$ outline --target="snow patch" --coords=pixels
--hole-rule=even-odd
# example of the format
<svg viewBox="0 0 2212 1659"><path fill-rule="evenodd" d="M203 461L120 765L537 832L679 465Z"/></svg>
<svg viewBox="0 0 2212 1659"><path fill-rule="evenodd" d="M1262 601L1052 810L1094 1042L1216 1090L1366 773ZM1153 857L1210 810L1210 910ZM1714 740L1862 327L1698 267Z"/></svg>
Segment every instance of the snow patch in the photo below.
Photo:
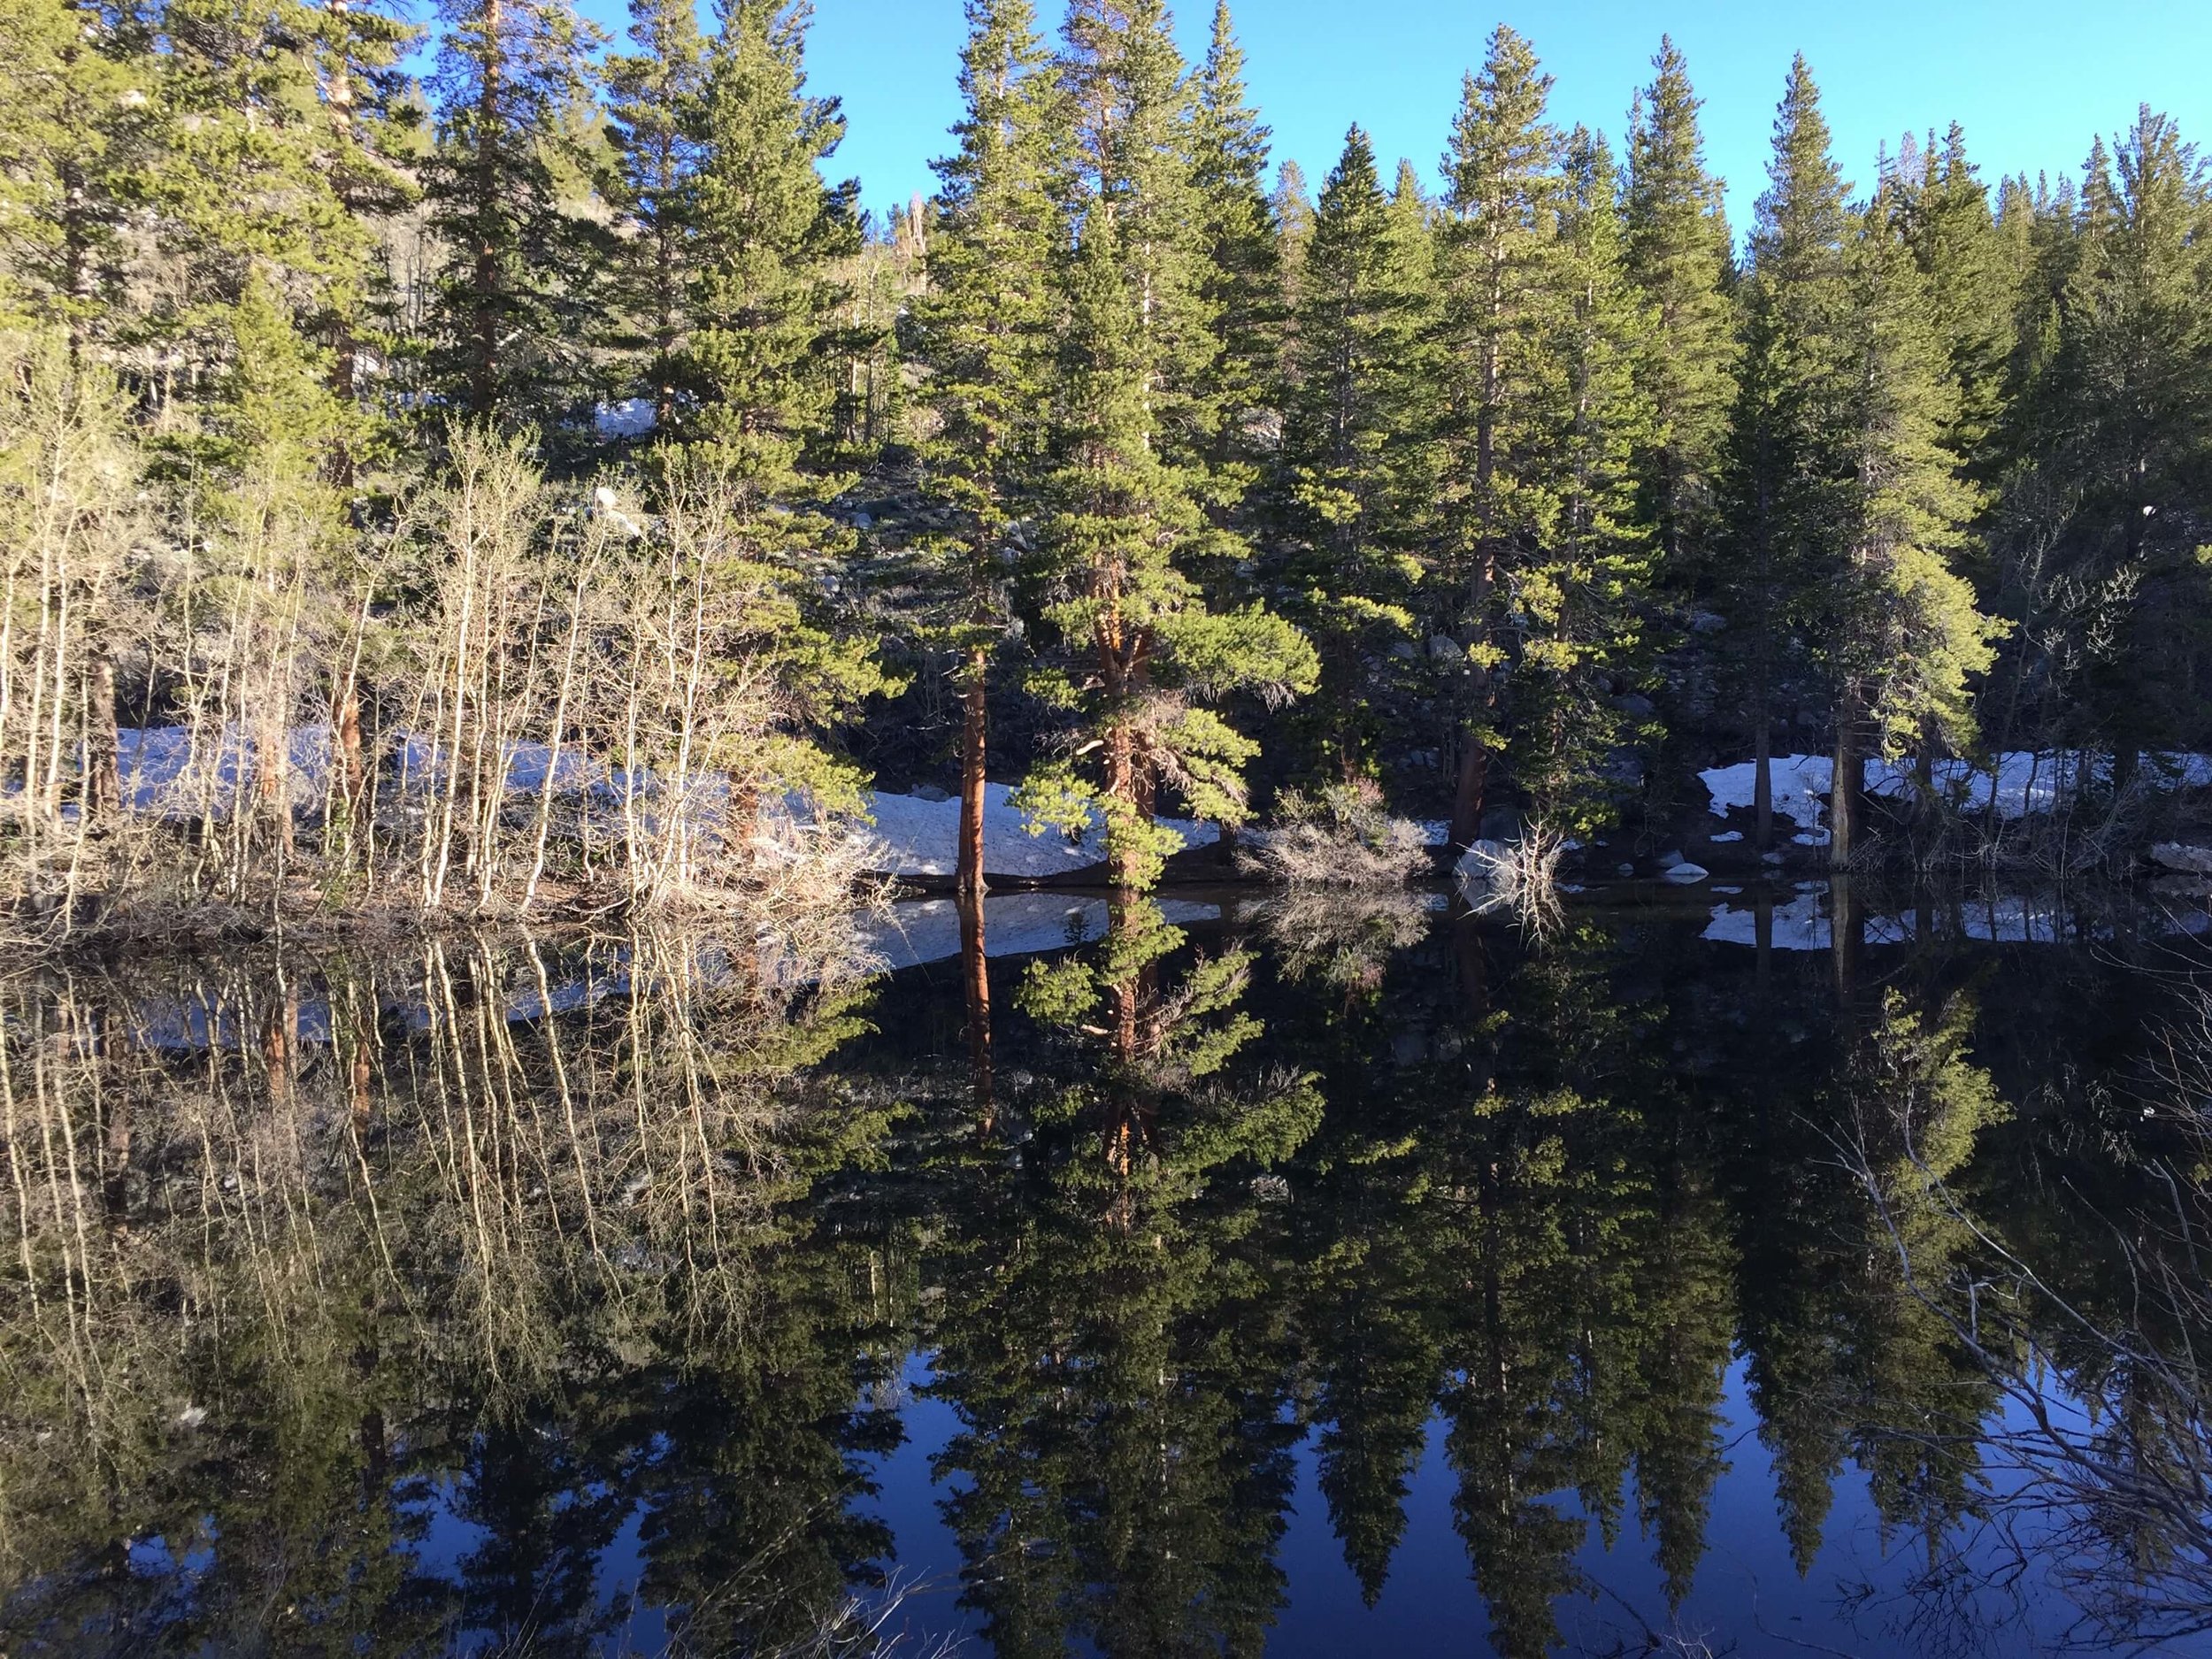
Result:
<svg viewBox="0 0 2212 1659"><path fill-rule="evenodd" d="M1095 868L1104 861L1104 825L1095 809L1082 831L1071 837L1058 828L1041 825L1013 805L1013 787L987 784L984 815L984 865L987 875L1037 880ZM910 795L876 793L868 799L873 828L856 828L853 837L867 849L868 868L893 876L951 876L957 873L959 802L926 800ZM1207 845L1217 837L1213 826L1191 821L1163 818L1157 821L1176 833L1186 849Z"/></svg>
<svg viewBox="0 0 2212 1659"><path fill-rule="evenodd" d="M2085 787L2108 787L2112 776L2111 756L2078 751L2005 751L1985 764L1957 758L1940 759L1931 768L1933 787L1956 811L1993 814L2007 821L2052 811ZM1828 757L1793 755L1773 757L1770 763L1774 814L1798 826L1800 845L1826 845L1824 798L1831 793L1833 763ZM2139 757L2139 776L2155 788L2179 789L2212 788L2212 755L2159 751ZM1750 810L1754 803L1755 762L1742 762L1699 772L1710 795L1710 811L1724 819L1732 810ZM1864 764L1864 787L1870 795L1895 800L1910 800L1917 787L1916 759L1870 759Z"/></svg>
<svg viewBox="0 0 2212 1659"><path fill-rule="evenodd" d="M643 398L632 398L598 405L595 412L595 426L598 435L604 439L638 437L649 434L657 424L653 402Z"/></svg>

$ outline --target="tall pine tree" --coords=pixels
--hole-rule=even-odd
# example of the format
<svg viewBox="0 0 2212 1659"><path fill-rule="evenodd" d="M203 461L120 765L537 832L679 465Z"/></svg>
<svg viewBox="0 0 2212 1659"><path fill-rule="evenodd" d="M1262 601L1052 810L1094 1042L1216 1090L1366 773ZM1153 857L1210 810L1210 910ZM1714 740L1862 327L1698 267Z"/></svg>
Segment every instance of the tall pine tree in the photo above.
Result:
<svg viewBox="0 0 2212 1659"><path fill-rule="evenodd" d="M1654 402L1639 378L1652 354L1655 314L1628 274L1612 157L1601 138L1579 127L1567 138L1553 276L1562 300L1549 319L1546 357L1556 379L1540 467L1529 480L1544 501L1535 544L1525 557L1516 586L1525 633L1512 696L1511 741L1517 778L1540 821L1563 833L1586 833L1614 818L1623 786L1615 760L1624 741L1643 736L1623 712L1615 687L1633 682L1648 664L1645 645L1652 538L1637 501L1636 460L1651 448Z"/></svg>
<svg viewBox="0 0 2212 1659"><path fill-rule="evenodd" d="M1939 315L1907 238L1902 190L1892 180L1854 220L1847 257L1849 317L1840 439L1849 480L1847 536L1839 566L1827 573L1823 653L1835 697L1831 856L1839 867L1849 863L1857 839L1864 763L1870 751L1918 751L1925 761L1939 741L1961 751L1973 744L1974 726L1968 681L1990 667L1992 626L1977 610L1971 588L1953 568L1978 503L1949 443L1958 426L1959 392Z"/></svg>
<svg viewBox="0 0 2212 1659"><path fill-rule="evenodd" d="M1513 563L1535 532L1533 505L1517 488L1544 434L1548 334L1558 293L1553 276L1561 136L1546 117L1552 77L1542 73L1529 42L1502 25L1492 35L1483 71L1466 77L1444 165L1446 190L1441 227L1448 348L1451 354L1443 427L1448 468L1439 506L1447 529L1439 547L1443 611L1455 623L1466 658L1453 694L1459 731L1459 767L1450 832L1456 845L1476 839L1485 809L1492 752L1503 741L1499 704L1509 660L1508 617Z"/></svg>
<svg viewBox="0 0 2212 1659"><path fill-rule="evenodd" d="M1743 303L1743 349L1727 458L1725 567L1718 581L1734 661L1736 686L1754 747L1755 836L1763 852L1772 838L1771 743L1776 704L1792 672L1804 666L1795 648L1810 618L1813 585L1848 541L1847 464L1839 442L1839 396L1848 383L1850 306L1843 258L1847 218L1843 181L1830 153L1830 136L1811 73L1801 55L1794 61L1776 121L1768 187L1759 200Z"/></svg>
<svg viewBox="0 0 2212 1659"><path fill-rule="evenodd" d="M629 36L634 51L609 58L606 72L611 132L618 157L616 192L627 234L620 258L621 301L638 366L621 389L650 408L656 430L671 427L675 419L690 285L695 276L696 183L708 53L691 0L631 0Z"/></svg>
<svg viewBox="0 0 2212 1659"><path fill-rule="evenodd" d="M1208 54L1194 79L1191 136L1193 181L1201 199L1204 240L1201 292L1212 313L1210 326L1217 354L1209 379L1215 435L1212 457L1217 466L1236 469L1217 488L1231 501L1254 480L1263 443L1256 423L1273 404L1283 309L1280 257L1271 204L1265 186L1270 133L1248 103L1243 79L1243 55L1235 37L1227 0L1217 0Z"/></svg>
<svg viewBox="0 0 2212 1659"><path fill-rule="evenodd" d="M535 424L580 438L595 391L593 350L604 314L599 283L608 245L589 206L601 162L575 120L595 93L589 53L604 37L565 0L441 0L437 65L428 83L438 110L438 143L422 174L432 227L445 254L432 303L430 357L433 391L441 403L479 419Z"/></svg>
<svg viewBox="0 0 2212 1659"><path fill-rule="evenodd" d="M1052 820L1078 825L1096 807L1104 813L1112 878L1118 886L1148 887L1170 843L1152 820L1160 789L1171 787L1193 812L1235 825L1248 810L1241 769L1257 750L1210 705L1240 692L1277 699L1310 687L1316 670L1311 647L1288 625L1256 604L1225 613L1209 609L1194 572L1235 559L1243 543L1210 524L1202 506L1210 438L1204 377L1215 356L1204 280L1202 204L1183 146L1188 93L1161 0L1076 0L1066 27L1065 76L1078 176L1079 247L1066 266L1051 518L1046 529L1054 593L1046 612L1068 666L1035 682L1069 707L1079 723L1078 752L1033 778L1029 796Z"/></svg>
<svg viewBox="0 0 2212 1659"><path fill-rule="evenodd" d="M832 412L841 388L836 362L846 343L848 289L837 265L860 250L856 180L830 186L817 169L841 142L846 123L836 100L813 97L806 92L803 52L811 6L779 0L733 0L712 50L700 118L698 168L694 186L696 247L686 373L693 405L678 423L681 434L712 445L726 465L772 497L795 489L804 463L820 459L832 435Z"/></svg>
<svg viewBox="0 0 2212 1659"><path fill-rule="evenodd" d="M1008 622L1006 554L1040 480L1050 391L1055 264L1065 247L1051 140L1056 90L1031 0L968 0L969 36L962 56L961 86L967 109L954 132L960 149L936 164L941 183L929 240L926 291L910 310L911 352L929 373L927 398L938 425L924 449L929 492L957 513L957 530L931 549L941 563L949 614L947 626L964 705L958 880L963 891L980 890L989 670Z"/></svg>
<svg viewBox="0 0 2212 1659"><path fill-rule="evenodd" d="M1414 635L1420 569L1417 553L1432 498L1433 370L1425 223L1417 197L1408 211L1383 193L1370 139L1356 126L1324 188L1303 267L1292 344L1283 449L1294 549L1286 573L1298 599L1294 614L1322 655L1322 683L1302 723L1312 732L1310 765L1348 780L1379 772L1394 705L1402 706L1417 687L1402 683L1413 671L1391 648Z"/></svg>
<svg viewBox="0 0 2212 1659"><path fill-rule="evenodd" d="M1726 434L1737 344L1730 295L1733 250L1722 197L1722 182L1706 169L1699 111L1684 59L1671 39L1663 37L1651 83L1640 92L1631 111L1622 211L1627 269L1657 318L1640 376L1652 403L1655 424L1639 465L1646 511L1656 525L1665 573L1678 583L1687 580L1686 567L1704 555L1717 514L1716 483Z"/></svg>

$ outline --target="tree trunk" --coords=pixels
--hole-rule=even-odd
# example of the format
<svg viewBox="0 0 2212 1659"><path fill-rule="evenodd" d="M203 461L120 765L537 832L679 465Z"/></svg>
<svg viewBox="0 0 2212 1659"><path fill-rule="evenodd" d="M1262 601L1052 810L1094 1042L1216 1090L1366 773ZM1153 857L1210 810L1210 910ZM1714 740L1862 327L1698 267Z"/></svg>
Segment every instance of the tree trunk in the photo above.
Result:
<svg viewBox="0 0 2212 1659"><path fill-rule="evenodd" d="M87 753L83 795L84 818L88 826L109 823L120 814L119 743L116 709L116 679L112 659L104 651L94 657L87 679Z"/></svg>
<svg viewBox="0 0 2212 1659"><path fill-rule="evenodd" d="M365 770L363 749L358 680L349 673L336 697L333 724L337 746L341 789L349 826L356 820L365 793Z"/></svg>
<svg viewBox="0 0 2212 1659"><path fill-rule="evenodd" d="M990 995L987 971L984 895L979 887L962 887L957 902L960 918L964 985L965 992L967 1032L972 1067L972 1083L980 1131L987 1135L995 1129L995 1088Z"/></svg>
<svg viewBox="0 0 2212 1659"><path fill-rule="evenodd" d="M963 733L957 886L963 895L980 895L986 889L984 821L987 750L987 650L979 645L971 651L965 689Z"/></svg>
<svg viewBox="0 0 2212 1659"><path fill-rule="evenodd" d="M1452 837L1453 844L1464 849L1479 838L1480 823L1485 810L1489 751L1479 729L1471 725L1462 732L1463 749L1453 813Z"/></svg>
<svg viewBox="0 0 2212 1659"><path fill-rule="evenodd" d="M1847 687L1837 709L1831 790L1830 863L1832 869L1847 869L1859 840L1863 819L1864 723L1860 689L1855 683Z"/></svg>
<svg viewBox="0 0 2212 1659"><path fill-rule="evenodd" d="M1831 883L1832 955L1839 1019L1847 1038L1854 1030L1853 1008L1855 1002L1863 927L1860 910L1848 874L1838 874Z"/></svg>
<svg viewBox="0 0 2212 1659"><path fill-rule="evenodd" d="M1773 799L1771 769L1771 722L1763 693L1757 699L1754 711L1755 787L1755 846L1762 856L1771 849L1773 826Z"/></svg>

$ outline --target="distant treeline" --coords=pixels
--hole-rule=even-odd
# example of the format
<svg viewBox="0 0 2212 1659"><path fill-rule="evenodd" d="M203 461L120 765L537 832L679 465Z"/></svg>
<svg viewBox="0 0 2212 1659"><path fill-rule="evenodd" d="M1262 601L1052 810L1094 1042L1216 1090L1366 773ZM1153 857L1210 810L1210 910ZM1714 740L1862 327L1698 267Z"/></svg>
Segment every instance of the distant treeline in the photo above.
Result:
<svg viewBox="0 0 2212 1659"><path fill-rule="evenodd" d="M867 766L961 780L974 855L990 739L1048 819L1105 815L1116 877L1142 886L1159 870L1156 809L1241 823L1257 794L1357 781L1473 839L1502 810L1580 835L1617 821L1678 761L1818 743L1848 779L1872 756L1916 757L1932 818L1937 760L2002 749L2098 750L2121 797L2139 756L2207 738L2206 519L2212 504L2212 198L2194 150L2154 111L2059 181L1979 178L1961 131L1901 141L1852 196L1801 58L1785 81L1767 185L1740 254L1704 157L1688 67L1664 40L1618 141L1555 125L1532 45L1500 27L1444 138L1441 171L1383 167L1357 127L1317 195L1271 156L1225 4L1202 64L1184 62L1160 0L1074 0L1056 37L1028 0L974 0L938 195L878 227L825 174L845 118L804 79L805 4L728 0L707 35L689 0L637 0L618 51L560 0L442 0L428 77L408 73L419 31L373 4L0 0L0 774L11 895L70 916L97 896L239 907L669 905L781 883L837 842L806 827L856 799ZM1860 844L1855 790L1833 810L1837 861Z"/></svg>

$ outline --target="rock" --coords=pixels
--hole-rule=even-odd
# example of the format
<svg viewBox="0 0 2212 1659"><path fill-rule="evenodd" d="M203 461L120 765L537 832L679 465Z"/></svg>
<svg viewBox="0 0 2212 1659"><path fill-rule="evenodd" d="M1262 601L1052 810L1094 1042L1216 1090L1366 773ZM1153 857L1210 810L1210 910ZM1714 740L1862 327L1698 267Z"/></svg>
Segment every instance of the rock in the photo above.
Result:
<svg viewBox="0 0 2212 1659"><path fill-rule="evenodd" d="M1709 873L1704 867L1686 862L1678 862L1664 871L1664 879L1669 882L1682 885L1692 885L1705 880Z"/></svg>
<svg viewBox="0 0 2212 1659"><path fill-rule="evenodd" d="M1710 634L1719 633L1728 626L1726 618L1717 613L1702 611L1693 612L1689 621L1690 631L1701 634Z"/></svg>
<svg viewBox="0 0 2212 1659"><path fill-rule="evenodd" d="M2148 853L2152 862L2166 869L2192 874L2212 875L2212 848L2172 842L2154 845Z"/></svg>
<svg viewBox="0 0 2212 1659"><path fill-rule="evenodd" d="M1678 851L1670 850L1660 854L1655 860L1655 867L1663 873L1687 863L1684 855Z"/></svg>
<svg viewBox="0 0 2212 1659"><path fill-rule="evenodd" d="M1489 839L1479 839L1463 853L1455 866L1455 873L1462 881L1487 887L1492 866L1508 857L1509 849L1503 841Z"/></svg>
<svg viewBox="0 0 2212 1659"><path fill-rule="evenodd" d="M951 793L933 785L924 784L916 786L910 792L914 798L928 803L943 803L953 799Z"/></svg>
<svg viewBox="0 0 2212 1659"><path fill-rule="evenodd" d="M1635 866L1631 863L1622 863L1617 866L1617 873L1623 877L1632 877L1635 872Z"/></svg>
<svg viewBox="0 0 2212 1659"><path fill-rule="evenodd" d="M854 529L864 532L872 530L875 521L872 514L864 511L856 511L849 516L849 523Z"/></svg>
<svg viewBox="0 0 2212 1659"><path fill-rule="evenodd" d="M1645 780L1645 767L1641 756L1633 749L1617 748L1609 752L1601 768L1602 775L1608 781L1629 789L1640 788Z"/></svg>
<svg viewBox="0 0 2212 1659"><path fill-rule="evenodd" d="M1629 693L1612 699L1613 708L1634 719L1649 719L1657 714L1656 705L1648 698L1640 694Z"/></svg>

